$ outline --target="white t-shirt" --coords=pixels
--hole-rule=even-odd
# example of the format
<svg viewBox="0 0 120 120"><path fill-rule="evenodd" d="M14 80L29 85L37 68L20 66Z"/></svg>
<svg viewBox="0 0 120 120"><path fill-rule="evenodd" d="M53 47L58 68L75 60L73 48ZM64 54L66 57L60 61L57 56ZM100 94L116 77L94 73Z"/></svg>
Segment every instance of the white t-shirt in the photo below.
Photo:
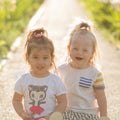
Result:
<svg viewBox="0 0 120 120"><path fill-rule="evenodd" d="M93 114L97 114L98 112L98 108L94 92L94 89L104 89L105 87L103 81L103 77L101 72L95 68L94 67L90 67L85 69L75 69L71 67L68 63L67 63L58 67L58 73L61 78L63 81L67 90L68 106L68 110L72 110L76 112L81 112Z"/></svg>
<svg viewBox="0 0 120 120"><path fill-rule="evenodd" d="M51 73L49 76L41 78L37 78L33 76L29 73L25 73L27 74L23 74L18 80L15 85L15 89L14 87L15 92L16 92L24 96L24 105L26 110L29 114L33 114L34 118L36 118L43 117L48 115L52 112L54 111L56 104L56 96L67 93L65 87L59 77Z"/></svg>

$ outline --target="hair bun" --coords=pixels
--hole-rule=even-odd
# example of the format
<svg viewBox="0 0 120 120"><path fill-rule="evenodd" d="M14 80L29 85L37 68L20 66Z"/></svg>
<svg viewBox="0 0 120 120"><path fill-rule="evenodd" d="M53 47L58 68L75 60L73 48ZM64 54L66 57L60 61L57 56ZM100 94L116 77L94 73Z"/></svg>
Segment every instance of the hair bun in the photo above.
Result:
<svg viewBox="0 0 120 120"><path fill-rule="evenodd" d="M43 36L47 36L47 32L48 31L44 30L44 28L39 28L41 29L38 29L34 31L33 32L33 37L39 38Z"/></svg>
<svg viewBox="0 0 120 120"><path fill-rule="evenodd" d="M43 36L41 33L34 33L34 37L39 38Z"/></svg>
<svg viewBox="0 0 120 120"><path fill-rule="evenodd" d="M88 31L92 31L91 30L90 26L86 23L83 22L79 25L80 29L84 29Z"/></svg>

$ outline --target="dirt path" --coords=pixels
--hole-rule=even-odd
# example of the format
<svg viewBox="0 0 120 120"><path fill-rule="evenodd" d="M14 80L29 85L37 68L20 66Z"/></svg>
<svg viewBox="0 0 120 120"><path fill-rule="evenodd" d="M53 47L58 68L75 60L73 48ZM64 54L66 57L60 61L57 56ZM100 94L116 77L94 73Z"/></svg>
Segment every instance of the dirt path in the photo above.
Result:
<svg viewBox="0 0 120 120"><path fill-rule="evenodd" d="M31 20L29 26L28 24L28 29L35 26L40 27L38 26L43 26L48 30L49 36L49 37L53 39L56 49L56 59L58 65L61 61L59 60L63 57L65 50L65 42L63 39L66 34L69 27L69 24L72 23L75 17L80 17L86 19L90 17L85 13L85 12L82 6L78 4L75 0L46 0L45 4L43 5L42 9L39 10ZM118 51L109 44L108 43L104 41L104 38L99 32L95 31L96 36L99 42L102 58L103 71L105 75L106 90L108 102L108 109L111 120L120 120L120 92L119 88L120 84L120 63L119 65L120 57L120 51ZM13 89L15 81L19 75L21 75L25 70L26 72L26 66L24 61L23 54L24 36L21 36L21 43L17 50L13 53L11 55L10 59L7 63L4 68L0 73L0 119L3 120L20 120L20 118L15 113L11 104L11 100L13 92Z"/></svg>

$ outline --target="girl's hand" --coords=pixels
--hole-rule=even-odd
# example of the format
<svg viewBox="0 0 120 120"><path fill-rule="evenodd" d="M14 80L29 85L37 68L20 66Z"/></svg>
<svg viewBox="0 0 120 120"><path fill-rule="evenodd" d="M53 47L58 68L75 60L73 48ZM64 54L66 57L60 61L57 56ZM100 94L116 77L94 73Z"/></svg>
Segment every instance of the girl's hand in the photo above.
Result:
<svg viewBox="0 0 120 120"><path fill-rule="evenodd" d="M49 120L49 116L47 116L43 118L40 118L40 120Z"/></svg>
<svg viewBox="0 0 120 120"><path fill-rule="evenodd" d="M100 117L100 120L109 120L111 119L105 116L104 117Z"/></svg>
<svg viewBox="0 0 120 120"><path fill-rule="evenodd" d="M50 119L48 120L63 120L63 115L59 112L54 112L50 115Z"/></svg>
<svg viewBox="0 0 120 120"><path fill-rule="evenodd" d="M31 115L30 115L25 112L22 112L24 113L20 113L22 114L20 115L23 120L34 120Z"/></svg>

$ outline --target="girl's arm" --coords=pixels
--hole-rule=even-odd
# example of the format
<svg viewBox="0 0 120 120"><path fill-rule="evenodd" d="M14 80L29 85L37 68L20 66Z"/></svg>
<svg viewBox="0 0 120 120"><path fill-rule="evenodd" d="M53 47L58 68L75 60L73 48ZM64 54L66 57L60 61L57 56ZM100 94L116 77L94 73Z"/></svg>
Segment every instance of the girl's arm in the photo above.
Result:
<svg viewBox="0 0 120 120"><path fill-rule="evenodd" d="M97 100L99 108L100 113L100 117L105 116L107 117L107 102L104 89L99 89L101 90L95 90Z"/></svg>
<svg viewBox="0 0 120 120"><path fill-rule="evenodd" d="M55 110L50 116L44 118L47 120L55 120L59 118L59 120L63 119L62 118L62 113L65 111L67 104L66 94L62 94L62 95L56 97L57 101L57 104Z"/></svg>
<svg viewBox="0 0 120 120"><path fill-rule="evenodd" d="M13 96L12 102L13 104L13 106L17 114L24 120L32 120L31 116L27 114L23 108L22 100L23 96L15 92Z"/></svg>
<svg viewBox="0 0 120 120"><path fill-rule="evenodd" d="M61 94L63 95L57 96L57 103L58 103L55 109L55 112L58 112L63 113L65 110L67 105L67 101L66 94Z"/></svg>

